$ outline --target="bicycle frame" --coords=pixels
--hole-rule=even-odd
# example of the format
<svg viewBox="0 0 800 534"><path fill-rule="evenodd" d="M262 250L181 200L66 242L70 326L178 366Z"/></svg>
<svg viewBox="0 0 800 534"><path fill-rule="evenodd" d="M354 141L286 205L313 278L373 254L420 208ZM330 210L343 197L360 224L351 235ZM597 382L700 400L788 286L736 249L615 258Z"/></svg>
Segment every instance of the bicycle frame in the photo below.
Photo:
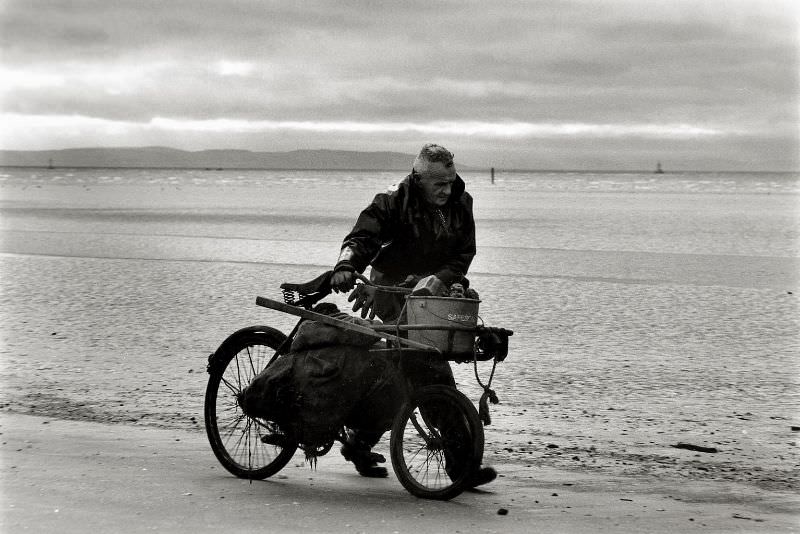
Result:
<svg viewBox="0 0 800 534"><path fill-rule="evenodd" d="M257 305L298 317L298 321L288 336L269 326L246 327L229 336L209 358L204 416L210 443L215 455L228 471L241 478L262 479L273 475L285 466L299 447L314 461L328 452L335 440L344 440L341 430L348 426L346 420L336 435L331 435L328 443L301 444L282 425L287 422L271 419L259 420L243 413L239 395L259 372L269 367L282 355L288 354L303 321L313 321L363 335L377 342L368 349L371 353L387 353L402 379L396 394L404 402L391 423L390 449L393 467L399 481L413 495L423 498L444 500L452 498L468 487L482 460L484 441L483 425L489 424L488 402L498 402L491 385L494 367L485 385L478 376L478 361L494 360L494 365L506 358L511 331L482 325L468 326L456 324L416 324L352 322L314 311L311 307L330 293L329 276L325 274L306 284L283 284L284 302L262 297L255 298ZM440 383L421 383L415 377L418 361L426 365L428 357L434 361L473 362L478 383L484 390L477 412L472 402L452 385ZM465 343L454 351L452 342L439 347L408 338L407 333L414 330L444 330L474 334L474 344ZM240 374L239 355L253 372ZM408 288L388 288L394 292L409 294ZM229 368L235 370L229 378L225 374ZM293 297L292 292L299 293L299 300Z"/></svg>

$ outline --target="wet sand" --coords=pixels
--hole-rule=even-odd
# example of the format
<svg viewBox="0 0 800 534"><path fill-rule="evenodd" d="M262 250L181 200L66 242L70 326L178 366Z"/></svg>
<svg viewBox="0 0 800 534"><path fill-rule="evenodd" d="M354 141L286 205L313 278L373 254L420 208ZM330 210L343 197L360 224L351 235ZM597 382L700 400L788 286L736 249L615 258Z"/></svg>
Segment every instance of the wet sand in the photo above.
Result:
<svg viewBox="0 0 800 534"><path fill-rule="evenodd" d="M629 217L666 199L679 217L694 212L695 199L614 197L596 209L567 198L549 196L541 206L525 206L539 197L509 193L482 207L487 235L498 246L481 248L472 280L482 295L481 314L487 323L515 329L510 358L499 366L494 385L501 400L486 431L486 459L504 475L488 494L468 494L456 500L480 515L449 518L464 531L514 531L540 519L554 531L642 531L683 531L705 516L705 531L791 531L789 517L800 517L798 433L798 259L778 251L794 246L776 238L768 252L731 254L723 238L709 254L675 236L673 245L647 251L647 240L632 233L624 239L634 250L571 249L506 249L502 244L504 226L521 235L553 220L502 219L505 207L576 221L575 233L596 240L583 225L592 219ZM324 191L337 207L323 214L307 210L281 217L276 211L294 195L287 189L272 190L267 201L229 190L225 207L211 190L200 196L172 188L151 199L147 188L111 187L64 196L65 188L4 188L0 250L2 342L0 410L32 438L17 434L2 447L3 469L42 458L57 485L67 488L94 459L80 458L71 442L78 433L88 435L82 447L121 458L152 440L162 444L154 456L172 454L171 432L193 446L191 459L175 479L205 487L240 487L232 476L199 480L192 467L216 465L201 428L206 356L230 333L249 324L267 324L288 332L294 319L254 306L256 294L278 298L280 282L308 280L325 268L361 199L333 187ZM350 499L371 499L374 482L351 476L336 452L321 459L318 471L334 489L347 480ZM777 233L786 212L786 199L778 199L774 212L758 215L771 200L766 196L744 218L763 234ZM389 484L394 517L416 517L417 509L448 511L411 499L396 482ZM377 522L383 501L376 500L376 515L341 531L440 531L422 520L384 529ZM35 484L3 477L4 497L28 495L14 504L16 509L38 510ZM711 209L717 239L719 221L730 221L729 233L740 231L736 214L753 199L724 198L725 206ZM279 497L273 492L250 497L245 526L255 529L257 512ZM480 394L469 366L456 367L458 384L475 402ZM100 494L114 487L115 481L98 470L85 487ZM336 509L338 498L290 486L310 501ZM99 522L106 516L102 507L81 500L82 510ZM325 531L324 515L309 516L310 531ZM264 237L259 208L265 201L271 235ZM496 525L496 506L509 509L508 522ZM717 450L709 453L675 447L680 442ZM138 497L126 505L143 513L147 499ZM176 461L154 467L172 474ZM709 221L706 211L687 230ZM175 518L164 511L162 529ZM179 516L193 517L192 508L182 508ZM645 225L642 236L658 230Z"/></svg>

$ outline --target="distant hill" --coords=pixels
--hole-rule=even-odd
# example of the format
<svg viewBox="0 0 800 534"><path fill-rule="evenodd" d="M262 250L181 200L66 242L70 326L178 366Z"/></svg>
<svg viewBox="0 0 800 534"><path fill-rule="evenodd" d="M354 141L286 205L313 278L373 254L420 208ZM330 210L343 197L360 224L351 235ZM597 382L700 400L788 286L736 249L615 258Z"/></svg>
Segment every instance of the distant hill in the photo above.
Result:
<svg viewBox="0 0 800 534"><path fill-rule="evenodd" d="M323 150L299 150L287 152L258 152L243 150L218 150L186 151L164 147L122 147L118 148L86 148L34 151L20 151L0 150L0 166L42 167L93 167L156 168L247 169L349 170L410 170L415 155L392 152L370 152Z"/></svg>

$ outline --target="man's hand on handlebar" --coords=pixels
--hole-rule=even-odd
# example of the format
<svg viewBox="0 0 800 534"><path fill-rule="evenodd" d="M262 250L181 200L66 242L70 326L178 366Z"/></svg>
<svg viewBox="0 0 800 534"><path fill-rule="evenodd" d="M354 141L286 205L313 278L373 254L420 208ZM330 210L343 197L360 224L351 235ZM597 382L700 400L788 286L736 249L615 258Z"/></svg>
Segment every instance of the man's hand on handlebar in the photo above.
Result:
<svg viewBox="0 0 800 534"><path fill-rule="evenodd" d="M336 292L348 292L355 286L355 277L353 272L348 270L340 270L333 273L330 283L332 289Z"/></svg>
<svg viewBox="0 0 800 534"><path fill-rule="evenodd" d="M356 311L361 310L361 317L364 318L374 319L376 314L374 307L374 302L376 287L372 285L362 276L348 269L341 269L334 272L330 281L331 288L336 292L347 292L353 290L348 298L348 302L354 302L352 311ZM356 279L360 279L366 283L356 285Z"/></svg>
<svg viewBox="0 0 800 534"><path fill-rule="evenodd" d="M362 318L366 318L369 313L369 320L375 319L374 299L376 287L364 284L359 284L348 298L349 302L355 301L352 309L354 312L360 309Z"/></svg>

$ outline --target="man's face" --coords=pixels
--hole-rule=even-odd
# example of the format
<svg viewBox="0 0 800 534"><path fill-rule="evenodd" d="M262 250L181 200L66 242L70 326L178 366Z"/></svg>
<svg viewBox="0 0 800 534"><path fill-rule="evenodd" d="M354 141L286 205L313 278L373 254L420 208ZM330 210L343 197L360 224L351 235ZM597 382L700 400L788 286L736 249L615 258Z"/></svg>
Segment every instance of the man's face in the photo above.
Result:
<svg viewBox="0 0 800 534"><path fill-rule="evenodd" d="M456 172L454 164L447 167L441 162L429 162L427 170L418 174L420 178L418 183L423 192L426 201L430 204L439 207L445 206L450 197L453 184L456 178Z"/></svg>

